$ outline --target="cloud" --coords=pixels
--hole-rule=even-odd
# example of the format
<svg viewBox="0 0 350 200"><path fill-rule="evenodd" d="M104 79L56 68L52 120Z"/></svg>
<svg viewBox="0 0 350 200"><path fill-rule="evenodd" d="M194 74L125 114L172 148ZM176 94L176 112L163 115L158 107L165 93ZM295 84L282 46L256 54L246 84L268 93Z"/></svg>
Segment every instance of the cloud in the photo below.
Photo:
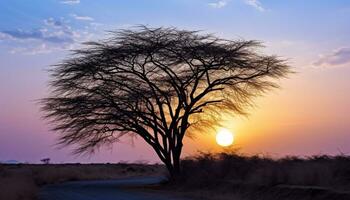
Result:
<svg viewBox="0 0 350 200"><path fill-rule="evenodd" d="M45 25L52 26L60 27L64 26L63 22L58 20L56 20L52 18L49 18L44 20Z"/></svg>
<svg viewBox="0 0 350 200"><path fill-rule="evenodd" d="M253 7L258 10L262 12L266 11L266 9L264 8L259 0L244 0L246 4Z"/></svg>
<svg viewBox="0 0 350 200"><path fill-rule="evenodd" d="M63 46L59 46L51 45L46 43L42 43L35 46L25 47L17 47L10 50L10 53L15 54L22 53L20 54L29 55L46 54L51 53L55 51L65 50L68 49L72 49L73 45L71 44L67 44Z"/></svg>
<svg viewBox="0 0 350 200"><path fill-rule="evenodd" d="M222 8L226 6L228 2L227 0L220 0L220 1L209 3L208 2L208 6L212 7L213 8Z"/></svg>
<svg viewBox="0 0 350 200"><path fill-rule="evenodd" d="M5 33L1 32L0 33L0 41L12 40L11 39L13 38L11 36Z"/></svg>
<svg viewBox="0 0 350 200"><path fill-rule="evenodd" d="M267 10L262 6L262 3L258 0L241 0L246 4L254 8L259 11L263 12ZM208 2L208 6L212 7L213 8L217 8L217 9L225 7L228 4L229 0L220 0L215 2L209 3Z"/></svg>
<svg viewBox="0 0 350 200"><path fill-rule="evenodd" d="M94 36L94 32L99 31L94 29L94 26L90 25L82 28L74 28L70 26L69 22L63 18L59 20L52 18L44 19L41 27L37 29L21 30L23 29L7 30L0 31L0 40L4 45L0 46L3 48L8 48L11 53L15 53L30 54L30 55L54 52L55 51L71 49L79 46L81 42L89 40Z"/></svg>
<svg viewBox="0 0 350 200"><path fill-rule="evenodd" d="M71 14L72 17L77 20L89 21L93 21L95 20L91 17L87 16L80 16L76 14Z"/></svg>
<svg viewBox="0 0 350 200"><path fill-rule="evenodd" d="M62 2L60 3L72 5L75 4L79 4L80 2L80 0L64 0L59 2Z"/></svg>
<svg viewBox="0 0 350 200"><path fill-rule="evenodd" d="M36 40L40 40L53 43L69 43L73 42L73 38L71 37L71 33L67 34L62 31L52 32L50 32L46 29L42 29L26 31L19 29L15 30L2 31L2 33L6 35L15 40L17 39L24 40L31 40L29 39Z"/></svg>
<svg viewBox="0 0 350 200"><path fill-rule="evenodd" d="M320 55L318 60L313 63L314 66L328 67L335 66L346 66L344 65L350 66L350 47L342 47L344 48L339 48L332 51L331 53L323 55Z"/></svg>

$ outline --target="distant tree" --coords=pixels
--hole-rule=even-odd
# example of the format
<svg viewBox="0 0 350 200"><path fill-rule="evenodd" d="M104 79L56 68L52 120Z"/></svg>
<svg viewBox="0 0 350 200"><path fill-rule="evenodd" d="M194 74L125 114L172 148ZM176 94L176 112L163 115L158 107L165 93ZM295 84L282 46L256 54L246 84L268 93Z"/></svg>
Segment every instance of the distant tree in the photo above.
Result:
<svg viewBox="0 0 350 200"><path fill-rule="evenodd" d="M44 164L49 164L50 162L50 158L46 158L39 160Z"/></svg>
<svg viewBox="0 0 350 200"><path fill-rule="evenodd" d="M267 56L258 52L257 48L261 46L259 42L240 40L236 41L221 39L212 35L205 35L195 31L180 30L175 28L150 28L142 26L134 29L112 32L109 39L98 42L92 42L86 43L86 47L76 51L72 56L56 66L52 70L52 91L50 97L43 99L43 110L54 125L54 130L59 131L61 135L59 143L64 145L79 144L76 153L89 152L102 144L118 142L123 135L140 136L152 147L174 178L180 171L180 157L183 146L183 137L196 130L209 128L216 123L222 113L243 114L246 107L251 104L252 97L259 95L269 89L277 86L273 80L286 76L290 71L290 67L282 60L275 56Z"/></svg>

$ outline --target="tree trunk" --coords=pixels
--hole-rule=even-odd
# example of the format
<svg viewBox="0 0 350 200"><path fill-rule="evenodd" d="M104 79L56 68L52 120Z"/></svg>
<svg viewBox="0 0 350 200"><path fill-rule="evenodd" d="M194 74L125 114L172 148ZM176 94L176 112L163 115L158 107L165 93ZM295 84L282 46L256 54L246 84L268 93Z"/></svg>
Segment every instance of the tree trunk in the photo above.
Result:
<svg viewBox="0 0 350 200"><path fill-rule="evenodd" d="M180 156L173 157L174 160L173 161L173 178L174 180L178 178L180 176L181 172L180 160Z"/></svg>
<svg viewBox="0 0 350 200"><path fill-rule="evenodd" d="M170 174L172 181L176 181L176 179L178 179L181 174L181 159L180 159L182 148L182 143L180 143L172 152L172 156L173 160L172 161L172 170L171 168Z"/></svg>
<svg viewBox="0 0 350 200"><path fill-rule="evenodd" d="M168 164L167 167L170 177L170 180L173 181L177 180L181 173L180 162L181 161L175 161L169 166ZM176 163L178 164L175 164Z"/></svg>

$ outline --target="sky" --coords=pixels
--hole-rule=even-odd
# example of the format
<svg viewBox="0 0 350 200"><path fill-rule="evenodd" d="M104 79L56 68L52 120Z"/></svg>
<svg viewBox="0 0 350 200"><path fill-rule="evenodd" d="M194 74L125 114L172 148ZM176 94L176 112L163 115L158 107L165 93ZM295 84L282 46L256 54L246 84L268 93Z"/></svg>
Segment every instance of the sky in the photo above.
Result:
<svg viewBox="0 0 350 200"><path fill-rule="evenodd" d="M53 65L68 57L71 50L80 48L83 42L98 40L108 37L108 31L131 27L142 24L154 27L169 26L192 30L200 30L204 33L211 33L227 39L241 39L262 41L265 46L263 53L278 55L287 60L296 73L285 80L280 81L281 88L256 99L256 106L250 109L250 115L246 117L238 116L234 119L226 119L225 126L235 134L234 147L247 154L261 154L280 157L287 155L307 156L317 154L350 154L350 0L286 0L282 1L272 0L97 0L0 0L0 161L12 160L37 163L43 158L49 157L54 162L158 162L157 157L143 141L126 138L120 143L103 148L90 156L77 156L70 153L73 147L58 148L55 144L57 135L50 131L50 126L42 119L37 100L47 96L49 76L47 70ZM192 155L199 151L223 151L215 142L215 133L199 133L193 138L186 138L184 156Z"/></svg>

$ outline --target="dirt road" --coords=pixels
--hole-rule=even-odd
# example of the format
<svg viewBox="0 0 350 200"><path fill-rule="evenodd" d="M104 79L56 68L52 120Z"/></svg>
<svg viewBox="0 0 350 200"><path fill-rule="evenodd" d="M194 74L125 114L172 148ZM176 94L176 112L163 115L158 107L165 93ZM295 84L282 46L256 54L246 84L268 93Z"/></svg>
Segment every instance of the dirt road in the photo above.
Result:
<svg viewBox="0 0 350 200"><path fill-rule="evenodd" d="M78 181L46 186L43 187L40 192L39 200L184 200L182 199L176 198L162 194L156 194L141 192L137 192L134 190L130 190L122 189L128 186L149 185L158 183L163 179L161 178L148 177L150 178L133 178L113 180L89 181Z"/></svg>

